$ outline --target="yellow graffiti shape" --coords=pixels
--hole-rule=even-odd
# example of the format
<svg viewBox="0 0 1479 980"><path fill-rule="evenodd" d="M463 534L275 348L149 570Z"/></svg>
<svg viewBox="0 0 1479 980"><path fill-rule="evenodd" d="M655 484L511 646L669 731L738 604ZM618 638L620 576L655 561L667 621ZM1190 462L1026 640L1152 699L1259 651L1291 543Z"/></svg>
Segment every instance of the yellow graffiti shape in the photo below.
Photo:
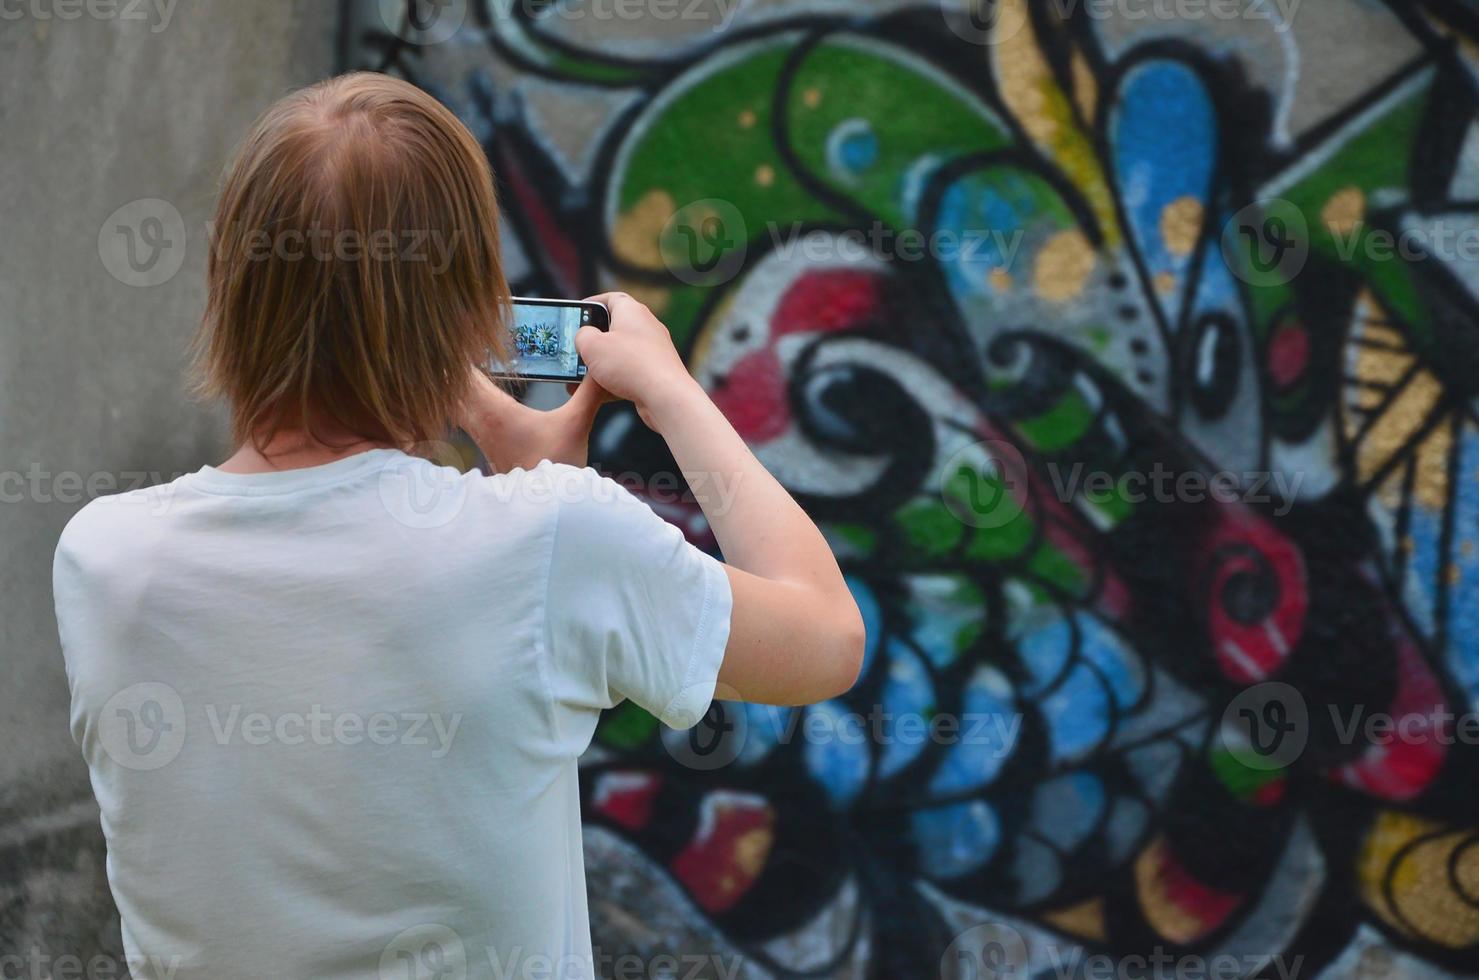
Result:
<svg viewBox="0 0 1479 980"><path fill-rule="evenodd" d="M1456 949L1479 944L1479 907L1472 899L1479 894L1479 829L1455 829L1409 814L1389 811L1380 816L1366 838L1358 863L1361 896L1377 915L1403 933Z"/></svg>

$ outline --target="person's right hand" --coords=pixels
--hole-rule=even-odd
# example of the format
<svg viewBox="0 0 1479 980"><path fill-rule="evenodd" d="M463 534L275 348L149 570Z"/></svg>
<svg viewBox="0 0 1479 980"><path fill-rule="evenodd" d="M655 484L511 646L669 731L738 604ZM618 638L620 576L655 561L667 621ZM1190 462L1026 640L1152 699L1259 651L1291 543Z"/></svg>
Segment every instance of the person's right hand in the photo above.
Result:
<svg viewBox="0 0 1479 980"><path fill-rule="evenodd" d="M606 305L610 315L609 331L587 326L576 334L576 348L587 366L589 377L612 395L632 401L646 424L657 430L655 406L696 393L699 389L673 344L668 330L646 306L625 293L611 292L588 298Z"/></svg>

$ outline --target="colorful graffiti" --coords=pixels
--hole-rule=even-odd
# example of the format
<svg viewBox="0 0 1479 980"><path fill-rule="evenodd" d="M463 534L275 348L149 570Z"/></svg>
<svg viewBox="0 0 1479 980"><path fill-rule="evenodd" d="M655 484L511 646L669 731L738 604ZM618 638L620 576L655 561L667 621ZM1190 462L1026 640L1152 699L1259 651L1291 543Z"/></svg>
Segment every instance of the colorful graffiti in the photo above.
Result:
<svg viewBox="0 0 1479 980"><path fill-rule="evenodd" d="M1255 976L1294 956L1302 975L1448 975L1479 969L1479 751L1460 729L1479 704L1479 319L1479 185L1477 10L1468 2L1331 2L1228 27L1183 18L1128 27L1083 5L1001 0L983 17L940 5L818 3L743 5L731 24L601 33L548 5L474 3L451 41L417 46L376 21L349 19L350 64L399 71L454 106L484 142L501 182L519 291L576 297L614 286L644 298L666 321L698 377L762 459L825 525L869 623L868 663L851 695L807 710L718 705L696 735L728 748L723 765L696 765L677 736L631 705L607 714L583 771L586 820L615 832L685 893L689 912L774 976L936 977L961 933L991 922L976 950L1006 951L1024 976L1081 953L1229 955ZM603 418L595 454L613 472L671 471L665 451L628 410ZM962 737L907 737L906 719L1007 720ZM1300 750L1267 756L1262 724L1299 733ZM713 546L696 510L667 507L695 541ZM808 737L863 717L866 738ZM1377 714L1407 735L1395 739L1355 722ZM1215 474L1225 493L1193 492Z"/></svg>

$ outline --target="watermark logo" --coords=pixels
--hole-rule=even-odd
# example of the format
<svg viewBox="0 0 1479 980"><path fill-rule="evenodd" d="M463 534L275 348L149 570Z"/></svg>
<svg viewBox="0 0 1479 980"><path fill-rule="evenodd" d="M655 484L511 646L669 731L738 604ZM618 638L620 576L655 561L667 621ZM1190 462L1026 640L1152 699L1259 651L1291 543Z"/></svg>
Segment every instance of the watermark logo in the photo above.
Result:
<svg viewBox="0 0 1479 980"><path fill-rule="evenodd" d="M958 934L945 950L940 962L940 980L1004 980L1008 978L1028 976L1028 948L1025 940L1017 930L1000 923L983 923Z"/></svg>
<svg viewBox="0 0 1479 980"><path fill-rule="evenodd" d="M133 287L150 287L166 283L179 272L184 262L187 243L186 227L182 215L170 202L155 198L145 198L128 203L113 212L103 224L98 234L98 253L104 267L117 281Z"/></svg>
<svg viewBox="0 0 1479 980"><path fill-rule="evenodd" d="M1302 212L1287 200L1274 198L1255 202L1239 210L1224 226L1221 237L1221 247L1227 268L1244 281L1257 286L1281 285L1292 281L1303 269L1308 259L1310 244L1308 224Z"/></svg>
<svg viewBox="0 0 1479 980"><path fill-rule="evenodd" d="M130 977L149 977L172 978L180 974L182 956L121 955L98 951L85 958L77 953L59 951L53 946L34 945L28 948L12 946L0 954L0 978L13 978L29 980L126 980Z"/></svg>
<svg viewBox="0 0 1479 980"><path fill-rule="evenodd" d="M944 23L962 40L979 45L1002 44L1017 36L1027 24L1030 5L1061 22L1080 15L1092 21L1195 23L1206 21L1265 23L1275 32L1282 33L1289 30L1302 0L939 0Z"/></svg>
<svg viewBox="0 0 1479 980"><path fill-rule="evenodd" d="M136 771L152 771L167 765L177 757L185 741L186 731L185 707L176 689L162 682L142 682L127 687L113 695L104 705L98 719L99 739L104 750L119 766Z"/></svg>
<svg viewBox="0 0 1479 980"><path fill-rule="evenodd" d="M1221 745L1244 767L1257 771L1271 771L1285 769L1300 757L1308 744L1310 729L1308 707L1301 693L1289 684L1278 682L1266 682L1248 688L1232 700L1224 712L1218 734Z"/></svg>
<svg viewBox="0 0 1479 980"><path fill-rule="evenodd" d="M123 23L147 23L151 34L159 34L168 28L179 0L0 0L0 21L11 21L29 18L39 22L72 21L84 18L96 21L111 21Z"/></svg>
<svg viewBox="0 0 1479 980"><path fill-rule="evenodd" d="M407 929L396 935L387 945L380 955L378 973L380 980L464 980L468 975L468 959L465 947L459 935L448 926L437 924L421 924Z"/></svg>
<svg viewBox="0 0 1479 980"><path fill-rule="evenodd" d="M467 14L467 0L379 0L377 4L382 22L388 30L409 43L426 46L443 43L455 36L465 22Z"/></svg>
<svg viewBox="0 0 1479 980"><path fill-rule="evenodd" d="M686 284L711 286L729 282L742 267L748 248L748 236L745 221L736 207L724 199L709 198L691 202L674 212L659 233L658 244L663 263L672 275Z"/></svg>
<svg viewBox="0 0 1479 980"><path fill-rule="evenodd" d="M1074 978L1078 980L1156 980L1264 976L1293 980L1302 975L1304 956L1212 954L1179 953L1158 945L1143 952L1120 955L1093 953L1082 944L1057 942L1036 934L1031 947L1019 931L1002 923L982 923L959 934L947 948L940 962L940 980L1027 980L1031 977Z"/></svg>
<svg viewBox="0 0 1479 980"><path fill-rule="evenodd" d="M743 0L584 0L578 3L552 3L547 0L503 0L503 5L493 12L494 16L510 17L517 16L546 23L555 22L570 24L588 20L607 24L621 22L708 24L711 31L717 33L727 29Z"/></svg>
<svg viewBox="0 0 1479 980"><path fill-rule="evenodd" d="M463 717L461 713L376 711L368 714L351 711L333 711L317 703L306 712L293 711L271 714L261 711L246 711L240 703L224 707L209 703L204 708L214 743L222 747L235 745L258 747L273 745L354 746L361 745L426 747L432 760L443 759L451 750Z"/></svg>
<svg viewBox="0 0 1479 980"><path fill-rule="evenodd" d="M1018 35L1026 25L1028 20L1027 3L1014 0L939 0L942 19L950 31L966 42L986 46L1005 43Z"/></svg>
<svg viewBox="0 0 1479 980"><path fill-rule="evenodd" d="M921 712L892 710L880 703L853 710L844 710L835 701L803 708L750 708L738 701L738 693L720 691L699 723L685 730L663 728L660 739L670 756L687 768L703 771L717 770L739 760L747 746L755 746L762 754L774 747L802 743L809 746L942 747L969 745L984 748L984 756L997 761L1012 755L1019 743L1024 714L1014 711Z"/></svg>
<svg viewBox="0 0 1479 980"><path fill-rule="evenodd" d="M713 771L735 762L743 750L749 734L749 716L737 691L720 685L715 691L704 716L690 729L677 729L663 727L660 740L668 754L683 767L698 771Z"/></svg>
<svg viewBox="0 0 1479 980"><path fill-rule="evenodd" d="M466 502L467 484L461 471L461 456L449 442L431 441L416 445L410 456L395 457L380 471L378 489L383 506L396 521L407 527L421 529L442 527L454 520L461 512Z"/></svg>
<svg viewBox="0 0 1479 980"><path fill-rule="evenodd" d="M31 462L25 470L0 470L0 504L31 503L68 505L100 500L145 506L151 515L161 515L168 511L173 498L176 480L185 475L181 472L146 471L138 470L81 472L69 470L53 471L39 463Z"/></svg>
<svg viewBox="0 0 1479 980"><path fill-rule="evenodd" d="M985 440L968 445L954 453L946 462L941 472L939 490L946 507L962 523L975 528L992 529L1005 526L1021 513L1027 489L1027 470L1025 460L1011 443L998 440Z"/></svg>
<svg viewBox="0 0 1479 980"><path fill-rule="evenodd" d="M1009 272L1014 267L1026 234L1025 228L937 229L927 231L912 227L896 228L876 220L868 226L834 231L807 231L804 223L795 220L785 227L771 220L765 227L775 255L781 262L799 258L809 262L874 263L918 263L923 261L974 268L987 267Z"/></svg>
<svg viewBox="0 0 1479 980"><path fill-rule="evenodd" d="M207 237L220 248L223 256L239 253L247 262L279 261L288 263L308 261L358 264L363 260L427 265L434 275L442 275L451 267L464 234L461 228L449 232L436 228L380 228L368 231L350 228L333 228L315 224L305 229L291 228L270 231L264 228L245 230L209 222L206 226Z"/></svg>
<svg viewBox="0 0 1479 980"><path fill-rule="evenodd" d="M1096 506L1105 506L1116 500L1135 505L1151 502L1161 504L1213 502L1224 505L1239 504L1266 507L1277 517L1287 516L1297 500L1304 476L1303 472L1252 470L1237 472L1223 470L1207 473L1197 470L1174 470L1157 461L1148 470L1130 469L1116 473L1091 469L1078 461L1066 469L1056 461L1049 461L1045 467L1056 501L1066 504L1081 500Z"/></svg>

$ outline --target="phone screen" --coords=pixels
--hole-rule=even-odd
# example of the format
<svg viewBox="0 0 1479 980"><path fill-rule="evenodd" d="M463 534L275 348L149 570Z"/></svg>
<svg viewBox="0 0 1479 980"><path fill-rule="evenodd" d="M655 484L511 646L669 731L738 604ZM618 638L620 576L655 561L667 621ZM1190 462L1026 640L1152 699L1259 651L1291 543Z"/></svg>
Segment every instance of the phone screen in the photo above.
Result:
<svg viewBox="0 0 1479 980"><path fill-rule="evenodd" d="M607 326L607 311L601 304L575 301L518 298L514 297L507 360L490 364L490 370L494 375L534 380L578 382L586 375L586 367L575 348L575 337L581 326L592 325L604 330Z"/></svg>

